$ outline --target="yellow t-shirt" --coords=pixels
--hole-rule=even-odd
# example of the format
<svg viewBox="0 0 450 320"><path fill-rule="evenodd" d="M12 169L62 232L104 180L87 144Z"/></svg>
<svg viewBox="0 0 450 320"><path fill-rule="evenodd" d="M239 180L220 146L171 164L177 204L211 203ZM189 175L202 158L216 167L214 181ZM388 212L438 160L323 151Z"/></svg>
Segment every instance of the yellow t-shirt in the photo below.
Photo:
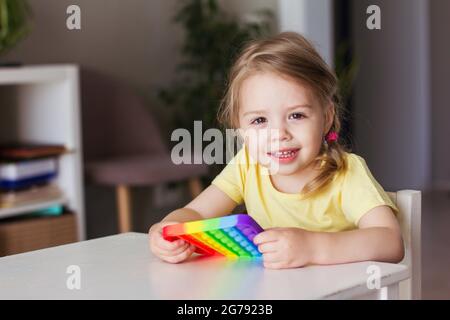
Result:
<svg viewBox="0 0 450 320"><path fill-rule="evenodd" d="M306 197L299 194L284 193L277 190L272 184L267 168L257 164L249 155L245 145L216 178L211 183L217 187L225 193L238 204L245 203L248 214L254 218L263 228L278 227L297 227L312 231L339 231L355 229L361 217L371 209L383 205L387 205L397 212L397 208L383 189L371 174L363 158L353 153L346 153L347 170L336 175L331 183L318 193Z"/></svg>

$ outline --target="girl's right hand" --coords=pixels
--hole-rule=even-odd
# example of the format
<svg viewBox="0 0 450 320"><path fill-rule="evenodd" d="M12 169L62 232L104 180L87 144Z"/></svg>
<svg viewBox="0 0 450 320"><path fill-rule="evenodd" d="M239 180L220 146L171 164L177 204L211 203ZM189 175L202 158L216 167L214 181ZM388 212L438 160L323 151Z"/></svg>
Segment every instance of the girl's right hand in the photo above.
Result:
<svg viewBox="0 0 450 320"><path fill-rule="evenodd" d="M171 263L178 263L183 261L190 257L197 247L181 239L173 241L168 241L164 239L162 235L162 231L163 227L169 225L176 224L179 222L169 222L167 221L158 223L152 226L149 231L149 236L150 248L153 254L154 254L164 261Z"/></svg>

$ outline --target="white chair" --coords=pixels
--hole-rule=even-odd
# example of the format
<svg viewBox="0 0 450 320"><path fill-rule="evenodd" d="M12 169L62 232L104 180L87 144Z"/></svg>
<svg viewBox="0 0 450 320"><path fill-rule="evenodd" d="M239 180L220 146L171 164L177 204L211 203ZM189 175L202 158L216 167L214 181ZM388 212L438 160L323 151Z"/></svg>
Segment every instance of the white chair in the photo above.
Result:
<svg viewBox="0 0 450 320"><path fill-rule="evenodd" d="M388 193L391 198L397 206L399 210L398 220L401 228L405 247L405 256L401 263L408 266L410 268L411 278L400 283L399 294L399 298L407 300L414 299L421 299L421 192L413 190L402 190L395 193Z"/></svg>

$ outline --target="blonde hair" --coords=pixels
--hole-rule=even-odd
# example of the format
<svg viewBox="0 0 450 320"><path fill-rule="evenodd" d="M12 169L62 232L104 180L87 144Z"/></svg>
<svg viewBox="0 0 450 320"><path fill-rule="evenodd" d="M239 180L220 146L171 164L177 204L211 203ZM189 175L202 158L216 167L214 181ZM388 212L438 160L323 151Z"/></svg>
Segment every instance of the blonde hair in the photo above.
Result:
<svg viewBox="0 0 450 320"><path fill-rule="evenodd" d="M334 118L329 132L339 133L341 126L341 109L337 78L333 71L328 66L308 40L299 34L292 32L284 32L273 37L254 41L245 46L240 55L234 63L229 73L227 89L221 103L219 115L219 121L234 128L239 128L239 90L244 80L254 74L262 72L273 72L308 85L320 102L322 107L331 104L334 109ZM320 164L320 173L315 179L306 184L302 191L302 195L310 195L317 192L327 186L333 179L335 174L346 168L345 155L345 149L338 141L324 142L320 152L315 160Z"/></svg>

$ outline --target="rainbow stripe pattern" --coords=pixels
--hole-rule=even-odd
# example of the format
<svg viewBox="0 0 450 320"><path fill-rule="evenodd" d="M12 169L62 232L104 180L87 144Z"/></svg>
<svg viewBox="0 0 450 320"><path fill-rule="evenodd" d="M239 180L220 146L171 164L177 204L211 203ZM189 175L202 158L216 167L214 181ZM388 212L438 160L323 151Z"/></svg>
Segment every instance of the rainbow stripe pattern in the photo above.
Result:
<svg viewBox="0 0 450 320"><path fill-rule="evenodd" d="M193 244L197 247L196 253L208 255L221 255L230 258L259 258L263 255L258 251L257 247L253 242L254 237L263 230L256 222L256 221L246 214L238 214L222 217L164 226L163 230L163 236L166 240L173 241L180 238Z"/></svg>

